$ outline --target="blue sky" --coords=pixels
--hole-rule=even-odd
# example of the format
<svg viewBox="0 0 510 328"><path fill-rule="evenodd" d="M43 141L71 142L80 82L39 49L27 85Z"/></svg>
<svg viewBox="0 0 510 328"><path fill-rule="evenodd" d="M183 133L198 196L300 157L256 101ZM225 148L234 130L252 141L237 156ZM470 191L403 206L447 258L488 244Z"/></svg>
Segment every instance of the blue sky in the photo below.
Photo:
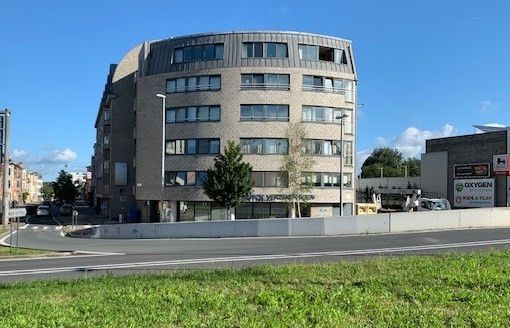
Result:
<svg viewBox="0 0 510 328"><path fill-rule="evenodd" d="M419 154L425 138L475 132L472 124L490 123L509 124L510 84L510 18L510 1L439 0L417 1L402 0L300 1L121 1L26 1L18 0L0 2L0 39L2 43L0 89L0 108L10 108L13 113L11 150L16 159L21 160L31 169L42 172L45 180L51 180L59 169L83 170L90 161L95 136L94 123L109 64L118 62L127 51L142 41L200 32L259 29L294 30L334 35L352 40L359 74L359 102L364 104L359 115L358 150L362 159L374 146L385 145L397 147L410 157Z"/></svg>

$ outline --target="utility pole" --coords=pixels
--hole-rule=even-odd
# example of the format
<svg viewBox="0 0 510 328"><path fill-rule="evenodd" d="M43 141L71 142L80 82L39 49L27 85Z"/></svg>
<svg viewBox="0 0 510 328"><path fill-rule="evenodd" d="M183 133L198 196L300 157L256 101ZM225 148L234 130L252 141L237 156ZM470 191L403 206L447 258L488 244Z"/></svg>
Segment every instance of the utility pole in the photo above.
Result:
<svg viewBox="0 0 510 328"><path fill-rule="evenodd" d="M3 228L6 229L8 221L9 201L10 190L9 185L9 160L8 151L10 128L10 111L6 109L0 113L0 119L3 124L1 124L0 129L3 135L0 141L2 150L1 152L3 160L3 183L2 212L2 220Z"/></svg>

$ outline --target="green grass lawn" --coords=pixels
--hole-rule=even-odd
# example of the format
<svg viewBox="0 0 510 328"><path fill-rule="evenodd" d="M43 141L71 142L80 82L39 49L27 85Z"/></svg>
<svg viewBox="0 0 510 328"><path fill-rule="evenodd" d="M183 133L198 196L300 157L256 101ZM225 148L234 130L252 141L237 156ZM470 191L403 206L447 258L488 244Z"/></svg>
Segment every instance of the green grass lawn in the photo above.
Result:
<svg viewBox="0 0 510 328"><path fill-rule="evenodd" d="M131 276L119 278L107 277L68 281L46 281L0 286L0 327L349 327L353 326L366 327L510 327L510 251L490 251L468 255L455 255L395 257L315 265L262 266L249 269L177 272L170 274Z"/></svg>
<svg viewBox="0 0 510 328"><path fill-rule="evenodd" d="M56 253L50 251L44 250L31 249L21 248L12 247L12 248L4 246L0 246L0 260L1 258L10 257L22 257L38 255L49 255L54 254ZM10 232L10 231L11 230L7 229L0 228L0 236L4 236L6 234ZM14 240L15 242L15 238L13 238Z"/></svg>

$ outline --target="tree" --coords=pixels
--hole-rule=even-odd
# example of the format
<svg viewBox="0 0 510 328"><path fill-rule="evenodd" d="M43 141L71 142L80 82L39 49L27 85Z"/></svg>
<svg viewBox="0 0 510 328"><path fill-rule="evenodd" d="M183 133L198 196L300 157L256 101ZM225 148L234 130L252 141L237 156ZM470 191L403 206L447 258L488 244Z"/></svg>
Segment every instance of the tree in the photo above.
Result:
<svg viewBox="0 0 510 328"><path fill-rule="evenodd" d="M54 196L53 184L52 183L44 182L42 188L41 187L41 192L43 199L43 200L47 201L51 201L51 200Z"/></svg>
<svg viewBox="0 0 510 328"><path fill-rule="evenodd" d="M409 176L419 176L420 174L421 161L419 159L413 158L404 159L403 155L399 150L386 147L381 147L373 150L370 156L366 159L361 168L361 178L375 178L381 176L381 168L384 177L399 177L404 175L404 170L403 166L407 166Z"/></svg>
<svg viewBox="0 0 510 328"><path fill-rule="evenodd" d="M251 194L254 184L252 176L252 167L249 163L243 162L243 158L240 146L230 140L224 149L224 153L217 156L214 160L214 167L207 170L207 179L203 184L204 193L211 199L219 205L227 209L228 217L233 219L232 213L232 209L240 204Z"/></svg>
<svg viewBox="0 0 510 328"><path fill-rule="evenodd" d="M26 203L27 199L28 199L29 193L27 192L23 192L22 195L22 199L23 203Z"/></svg>
<svg viewBox="0 0 510 328"><path fill-rule="evenodd" d="M288 186L290 193L292 205L291 210L291 217L295 218L296 203L297 205L298 217L301 217L301 201L305 201L304 195L312 189L311 181L307 177L307 172L311 172L315 163L311 156L304 153L305 145L305 140L308 135L306 130L303 124L299 122L293 122L289 124L286 132L286 136L289 141L289 147L287 155L283 156L281 171L288 173Z"/></svg>
<svg viewBox="0 0 510 328"><path fill-rule="evenodd" d="M56 180L53 184L53 188L54 192L56 198L67 203L73 202L78 193L78 191L75 185L72 180L72 176L63 170L61 170Z"/></svg>

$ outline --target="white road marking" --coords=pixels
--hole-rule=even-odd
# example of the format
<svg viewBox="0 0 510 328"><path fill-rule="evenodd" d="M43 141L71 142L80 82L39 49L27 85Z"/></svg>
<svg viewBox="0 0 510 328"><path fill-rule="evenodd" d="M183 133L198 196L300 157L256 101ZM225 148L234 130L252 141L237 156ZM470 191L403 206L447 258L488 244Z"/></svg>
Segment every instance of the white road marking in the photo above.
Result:
<svg viewBox="0 0 510 328"><path fill-rule="evenodd" d="M89 225L85 225L84 228L87 228L85 229L90 228L93 226Z"/></svg>
<svg viewBox="0 0 510 328"><path fill-rule="evenodd" d="M292 259L301 258L309 258L325 256L349 256L358 255L379 254L400 252L447 249L469 247L510 244L510 239L505 239L501 240L493 240L431 245L370 249L305 253L265 255L239 256L229 257L207 258L159 261L110 264L99 265L62 267L0 271L0 276L33 275L57 273L88 270L92 271L97 270L126 269L149 267L185 265L211 263L240 262L264 260Z"/></svg>
<svg viewBox="0 0 510 328"><path fill-rule="evenodd" d="M56 225L55 230L59 231L57 230L61 230L64 228L61 226L57 226Z"/></svg>
<svg viewBox="0 0 510 328"><path fill-rule="evenodd" d="M40 227L38 226L34 226L30 229L35 230L36 230Z"/></svg>
<svg viewBox="0 0 510 328"><path fill-rule="evenodd" d="M23 230L27 229L30 224L26 224L18 229Z"/></svg>
<svg viewBox="0 0 510 328"><path fill-rule="evenodd" d="M80 254L73 255L51 256L26 257L24 258L6 258L0 259L0 262L15 262L20 261L41 260L65 259L71 259L91 257L109 256L118 255L126 255L123 253L106 253L94 252L88 253L90 252L77 252ZM49 249L48 252L52 252Z"/></svg>
<svg viewBox="0 0 510 328"><path fill-rule="evenodd" d="M49 228L50 227L46 226L41 229L43 230L48 230Z"/></svg>

